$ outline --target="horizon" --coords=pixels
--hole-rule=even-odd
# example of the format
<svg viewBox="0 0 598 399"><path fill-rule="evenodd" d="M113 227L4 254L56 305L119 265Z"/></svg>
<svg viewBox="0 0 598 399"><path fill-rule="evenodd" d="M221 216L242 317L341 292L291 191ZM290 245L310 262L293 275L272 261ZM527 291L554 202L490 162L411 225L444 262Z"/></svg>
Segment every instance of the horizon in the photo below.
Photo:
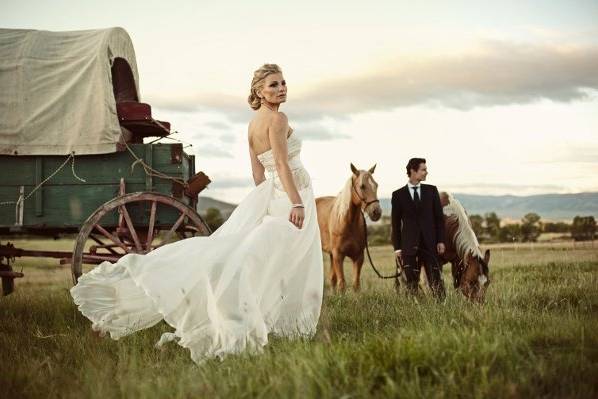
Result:
<svg viewBox="0 0 598 399"><path fill-rule="evenodd" d="M180 1L170 4L108 0L99 4L65 0L49 3L7 0L0 16L0 27L62 31L122 26L130 35L136 52L141 100L152 105L154 118L171 122L177 139L193 145L185 150L196 156L196 170L205 172L213 180L208 196L237 204L253 187L245 132L251 115L246 99L253 71L266 61L280 64L289 86L289 100L282 107L296 133L303 138L302 160L311 176L316 196L335 195L350 175L349 162L364 170L375 164L380 197L386 197L406 181L404 166L411 156L427 158L430 183L449 191L464 194L524 196L598 191L598 2L582 1L473 3L460 1L445 4L436 2L374 1L365 5L334 1L323 4L309 0L299 6L268 1L215 3Z"/></svg>
<svg viewBox="0 0 598 399"><path fill-rule="evenodd" d="M565 193L545 193L524 195L502 194L477 194L473 193L451 192L450 193L457 196L464 195L470 196L489 197L506 197L506 196L522 198L529 197L541 196L560 195L571 195L594 194L598 195L598 191L581 191L583 192ZM199 194L199 198L206 198L226 203L230 205L236 205L238 204L219 199L212 196L204 190ZM390 196L380 197L377 198L386 200L391 198ZM440 193L444 190L439 189Z"/></svg>
<svg viewBox="0 0 598 399"><path fill-rule="evenodd" d="M454 192L450 193L461 201L467 212L470 216L476 215L483 216L489 213L494 213L506 224L520 223L524 215L528 213L535 213L539 215L544 223L550 222L555 223L561 222L572 223L575 216L592 216L598 219L598 206L588 206L580 208L576 208L572 213L562 209L573 209L573 208L549 206L545 203L539 203L534 206L523 204L510 204L508 209L497 203L493 205L486 202L491 201L509 201L509 198L516 198L516 201L529 199L535 197L544 197L563 196L558 201L568 201L570 196L589 195L598 198L598 192L560 193L536 194L524 196L502 195L490 195L470 194ZM238 204L220 200L201 193L198 205L198 210L202 215L208 208L216 208L226 217ZM377 224L390 217L390 197L379 197L384 217L376 223L368 219L368 224ZM215 202L206 204L202 203L202 199ZM481 204L476 201L481 200L485 202ZM536 201L546 201L540 198Z"/></svg>

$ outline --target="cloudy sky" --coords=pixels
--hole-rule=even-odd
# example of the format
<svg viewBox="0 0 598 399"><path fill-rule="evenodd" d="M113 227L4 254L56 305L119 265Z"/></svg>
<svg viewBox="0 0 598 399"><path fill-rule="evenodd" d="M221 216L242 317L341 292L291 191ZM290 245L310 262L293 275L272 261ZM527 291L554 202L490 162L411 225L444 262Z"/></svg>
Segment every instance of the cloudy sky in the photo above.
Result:
<svg viewBox="0 0 598 399"><path fill-rule="evenodd" d="M289 85L288 101L283 107L296 133L304 139L302 158L312 177L316 195L336 195L350 173L350 162L365 170L375 164L380 197L386 197L406 181L404 165L412 155L428 159L428 182L448 191L484 194L529 194L598 191L598 2L594 1L356 1L170 1L56 1L4 0L0 6L0 27L54 30L75 30L121 26L129 32L136 50L142 100L151 104L156 118L172 122L178 138L192 145L186 149L196 155L198 170L204 170L214 181L204 195L236 203L251 189L246 127L252 113L246 102L253 70L267 61L280 64Z"/></svg>

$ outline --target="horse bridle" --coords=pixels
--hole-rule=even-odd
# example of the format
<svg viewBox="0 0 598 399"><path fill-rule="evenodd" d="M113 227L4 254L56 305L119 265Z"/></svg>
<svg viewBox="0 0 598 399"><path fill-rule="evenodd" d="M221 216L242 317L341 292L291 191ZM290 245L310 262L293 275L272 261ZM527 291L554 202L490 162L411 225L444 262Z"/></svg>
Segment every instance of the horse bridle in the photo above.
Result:
<svg viewBox="0 0 598 399"><path fill-rule="evenodd" d="M454 285L456 289L461 283L462 278L464 274L469 266L469 264L466 264L464 258L460 258L459 263L457 265L458 269L457 270L457 274L454 278ZM480 270L479 271L480 274L485 275L482 262L484 262L479 256L475 256L479 259L480 263L478 266Z"/></svg>
<svg viewBox="0 0 598 399"><path fill-rule="evenodd" d="M352 177L352 180L351 185L353 190L363 205L364 204L366 205L364 206L363 206L362 211L366 211L364 210L367 209L368 206L374 203L378 203L380 202L379 199L377 199L367 202L359 193L356 189L354 184L356 180L356 178L354 181Z"/></svg>

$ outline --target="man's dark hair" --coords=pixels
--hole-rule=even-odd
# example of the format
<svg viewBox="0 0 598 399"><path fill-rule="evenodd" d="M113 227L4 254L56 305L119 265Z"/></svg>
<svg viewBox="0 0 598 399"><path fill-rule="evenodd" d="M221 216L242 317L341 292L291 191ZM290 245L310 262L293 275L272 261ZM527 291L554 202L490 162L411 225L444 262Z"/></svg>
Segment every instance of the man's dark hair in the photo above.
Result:
<svg viewBox="0 0 598 399"><path fill-rule="evenodd" d="M407 167L406 165L407 175L409 178L411 170L415 170L416 171L418 170L421 163L426 163L426 160L423 158L411 158L408 162Z"/></svg>

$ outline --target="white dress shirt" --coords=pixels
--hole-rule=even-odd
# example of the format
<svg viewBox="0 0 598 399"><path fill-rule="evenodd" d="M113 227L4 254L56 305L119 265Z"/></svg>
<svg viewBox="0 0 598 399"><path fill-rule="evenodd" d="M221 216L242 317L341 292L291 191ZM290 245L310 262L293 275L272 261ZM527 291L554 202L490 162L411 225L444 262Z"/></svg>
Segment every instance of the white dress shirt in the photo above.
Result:
<svg viewBox="0 0 598 399"><path fill-rule="evenodd" d="M418 195L420 200L422 199L421 184L421 183L416 184L418 185L412 185L412 184L408 182L407 185L409 190L408 190L411 196L412 200L414 200L414 187L417 187L418 189Z"/></svg>

